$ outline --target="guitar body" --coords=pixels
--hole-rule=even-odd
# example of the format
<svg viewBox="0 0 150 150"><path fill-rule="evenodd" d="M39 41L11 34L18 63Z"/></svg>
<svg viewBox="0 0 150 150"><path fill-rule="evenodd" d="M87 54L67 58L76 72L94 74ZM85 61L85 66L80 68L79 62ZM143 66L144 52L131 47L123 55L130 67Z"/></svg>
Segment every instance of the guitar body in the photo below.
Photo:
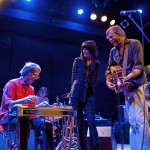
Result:
<svg viewBox="0 0 150 150"><path fill-rule="evenodd" d="M127 82L124 82L124 79L122 75L122 68L121 67L117 65L118 66L113 66L111 67L112 79L111 81L114 85L115 83L115 92L118 93L122 92L127 91L128 87L128 86Z"/></svg>
<svg viewBox="0 0 150 150"><path fill-rule="evenodd" d="M134 79L125 80L123 76L122 75L122 69L121 67L117 65L118 66L111 66L112 79L111 82L116 85L116 90L115 88L116 93L127 91L127 92L131 92L135 90L140 84L141 79L137 79L139 78L132 80Z"/></svg>

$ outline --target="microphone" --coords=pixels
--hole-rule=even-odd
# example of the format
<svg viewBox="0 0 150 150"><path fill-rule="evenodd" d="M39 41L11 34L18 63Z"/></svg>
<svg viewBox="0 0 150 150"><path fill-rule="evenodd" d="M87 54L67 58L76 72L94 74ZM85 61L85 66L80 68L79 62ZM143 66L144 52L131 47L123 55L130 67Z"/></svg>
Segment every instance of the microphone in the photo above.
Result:
<svg viewBox="0 0 150 150"><path fill-rule="evenodd" d="M120 12L120 15L123 16L134 13L142 13L142 10L124 10Z"/></svg>

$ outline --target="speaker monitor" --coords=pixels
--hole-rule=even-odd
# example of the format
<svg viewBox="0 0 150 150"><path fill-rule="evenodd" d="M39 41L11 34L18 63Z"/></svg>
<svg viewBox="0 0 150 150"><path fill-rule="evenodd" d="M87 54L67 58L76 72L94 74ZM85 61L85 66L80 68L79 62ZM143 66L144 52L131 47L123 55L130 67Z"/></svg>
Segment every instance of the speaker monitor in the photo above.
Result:
<svg viewBox="0 0 150 150"><path fill-rule="evenodd" d="M103 126L99 127L95 127L97 128L99 138L101 145L102 150L117 150L117 146L113 131L111 126ZM88 140L88 144L89 150L93 150L90 148L90 138L89 129L88 127L87 136Z"/></svg>

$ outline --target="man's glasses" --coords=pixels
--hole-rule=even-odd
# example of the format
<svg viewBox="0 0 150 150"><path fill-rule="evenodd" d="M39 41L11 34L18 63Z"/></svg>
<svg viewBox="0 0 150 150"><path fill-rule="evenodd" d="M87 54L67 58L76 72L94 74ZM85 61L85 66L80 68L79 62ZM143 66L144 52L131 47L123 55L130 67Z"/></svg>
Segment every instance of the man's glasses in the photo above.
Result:
<svg viewBox="0 0 150 150"><path fill-rule="evenodd" d="M40 78L39 74L29 73L31 77L32 78L36 79L36 80Z"/></svg>

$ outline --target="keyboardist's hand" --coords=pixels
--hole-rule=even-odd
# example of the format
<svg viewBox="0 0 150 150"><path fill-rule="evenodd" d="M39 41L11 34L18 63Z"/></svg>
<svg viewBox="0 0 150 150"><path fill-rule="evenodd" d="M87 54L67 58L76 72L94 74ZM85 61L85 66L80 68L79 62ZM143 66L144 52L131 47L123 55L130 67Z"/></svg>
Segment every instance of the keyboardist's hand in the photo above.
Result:
<svg viewBox="0 0 150 150"><path fill-rule="evenodd" d="M14 105L18 105L18 104L30 103L30 102L33 102L33 104L37 104L35 102L36 101L36 96L33 95L30 95L26 97L18 100L11 100L9 102L10 107L13 107ZM32 104L32 103L31 103Z"/></svg>
<svg viewBox="0 0 150 150"><path fill-rule="evenodd" d="M34 102L36 100L36 96L32 95L30 95L22 99L23 101L23 103L30 102Z"/></svg>

